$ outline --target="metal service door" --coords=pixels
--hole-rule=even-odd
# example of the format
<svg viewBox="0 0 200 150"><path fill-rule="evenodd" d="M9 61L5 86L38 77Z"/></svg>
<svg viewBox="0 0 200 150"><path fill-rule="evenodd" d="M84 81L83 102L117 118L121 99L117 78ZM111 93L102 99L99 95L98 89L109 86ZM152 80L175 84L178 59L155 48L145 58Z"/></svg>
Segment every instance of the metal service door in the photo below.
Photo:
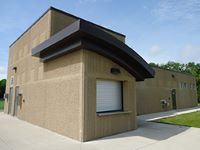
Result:
<svg viewBox="0 0 200 150"><path fill-rule="evenodd" d="M13 116L16 116L17 115L18 105L18 99L19 91L19 87L18 85L15 89L15 94L14 107Z"/></svg>
<svg viewBox="0 0 200 150"><path fill-rule="evenodd" d="M172 105L173 109L177 109L176 100L176 89L172 89L171 93L172 99Z"/></svg>
<svg viewBox="0 0 200 150"><path fill-rule="evenodd" d="M10 89L8 101L8 114L11 114L12 103L13 95L13 87L10 88Z"/></svg>

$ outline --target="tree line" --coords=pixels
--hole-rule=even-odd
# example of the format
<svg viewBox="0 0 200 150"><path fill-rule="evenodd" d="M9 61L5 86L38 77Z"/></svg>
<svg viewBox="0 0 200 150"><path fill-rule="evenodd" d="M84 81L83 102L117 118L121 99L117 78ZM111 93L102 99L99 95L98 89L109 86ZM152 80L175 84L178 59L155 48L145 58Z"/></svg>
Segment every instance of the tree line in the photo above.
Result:
<svg viewBox="0 0 200 150"><path fill-rule="evenodd" d="M188 62L190 63L185 64L172 61L170 61L165 64L159 64L153 63L149 63L151 67L157 67L165 69L167 69L180 72L185 73L189 73L195 76L196 80L197 91L198 99L199 104L200 102L200 63Z"/></svg>
<svg viewBox="0 0 200 150"><path fill-rule="evenodd" d="M6 87L6 79L2 79L1 81L0 79L0 99L3 99L4 97L4 95Z"/></svg>

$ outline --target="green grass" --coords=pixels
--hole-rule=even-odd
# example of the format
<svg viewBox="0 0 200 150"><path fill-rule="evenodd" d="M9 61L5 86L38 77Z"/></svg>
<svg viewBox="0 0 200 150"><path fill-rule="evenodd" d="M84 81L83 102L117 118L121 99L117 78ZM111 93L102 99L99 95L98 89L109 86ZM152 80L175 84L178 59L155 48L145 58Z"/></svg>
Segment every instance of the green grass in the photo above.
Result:
<svg viewBox="0 0 200 150"><path fill-rule="evenodd" d="M180 115L173 117L166 118L162 119L155 120L154 122L169 124L178 125L193 127L200 128L200 112L194 112L192 113Z"/></svg>
<svg viewBox="0 0 200 150"><path fill-rule="evenodd" d="M0 109L1 111L4 107L4 102L1 98L0 100Z"/></svg>

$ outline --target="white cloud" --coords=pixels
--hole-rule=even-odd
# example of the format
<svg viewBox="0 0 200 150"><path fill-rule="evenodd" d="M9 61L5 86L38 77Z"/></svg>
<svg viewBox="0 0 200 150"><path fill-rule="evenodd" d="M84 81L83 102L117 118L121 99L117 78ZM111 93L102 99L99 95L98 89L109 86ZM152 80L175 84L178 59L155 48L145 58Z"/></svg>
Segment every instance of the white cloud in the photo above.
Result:
<svg viewBox="0 0 200 150"><path fill-rule="evenodd" d="M200 45L186 44L188 45L186 45L179 49L177 49L174 51L167 50L165 51L162 50L159 45L155 45L151 47L151 48L147 53L142 55L144 59L148 62L163 63L165 63L169 61L176 61L182 63L186 63L191 62L200 63L200 56L199 58L200 50Z"/></svg>
<svg viewBox="0 0 200 150"><path fill-rule="evenodd" d="M145 48L147 50L143 51L140 51L139 55L140 53L140 57L141 55L148 63L151 62L160 63L164 63L169 61L169 55L167 55L167 52L169 51L164 51L162 47L160 45L156 44L147 49Z"/></svg>
<svg viewBox="0 0 200 150"><path fill-rule="evenodd" d="M7 77L7 69L5 67L1 66L0 67L0 79L8 78Z"/></svg>
<svg viewBox="0 0 200 150"><path fill-rule="evenodd" d="M200 45L193 45L189 44L185 46L181 49L180 54L180 61L187 63L187 62L191 62L191 61L193 62L200 63L200 56L199 58L200 50Z"/></svg>
<svg viewBox="0 0 200 150"><path fill-rule="evenodd" d="M177 20L195 20L200 17L200 1L198 0L181 0L177 1L173 0L161 0L158 4L153 11L153 14L160 20Z"/></svg>
<svg viewBox="0 0 200 150"><path fill-rule="evenodd" d="M150 51L149 51L151 55L156 56L161 54L162 53L161 49L159 45L153 45L150 49Z"/></svg>
<svg viewBox="0 0 200 150"><path fill-rule="evenodd" d="M0 74L4 74L7 73L6 68L1 66L0 67Z"/></svg>

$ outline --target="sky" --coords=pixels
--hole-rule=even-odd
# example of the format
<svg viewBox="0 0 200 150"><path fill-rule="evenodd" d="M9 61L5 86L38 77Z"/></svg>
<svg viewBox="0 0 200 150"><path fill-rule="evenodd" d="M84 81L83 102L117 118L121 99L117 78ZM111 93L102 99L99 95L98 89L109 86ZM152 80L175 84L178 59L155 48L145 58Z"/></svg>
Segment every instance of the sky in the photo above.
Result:
<svg viewBox="0 0 200 150"><path fill-rule="evenodd" d="M126 44L132 48L148 62L163 63L170 61L177 61L181 63L186 63L191 62L200 63L200 0L28 0L7 0L5 1L1 1L0 8L0 65L0 79L6 78L9 46L19 36L38 18L51 6L52 6L95 23L126 35Z"/></svg>

